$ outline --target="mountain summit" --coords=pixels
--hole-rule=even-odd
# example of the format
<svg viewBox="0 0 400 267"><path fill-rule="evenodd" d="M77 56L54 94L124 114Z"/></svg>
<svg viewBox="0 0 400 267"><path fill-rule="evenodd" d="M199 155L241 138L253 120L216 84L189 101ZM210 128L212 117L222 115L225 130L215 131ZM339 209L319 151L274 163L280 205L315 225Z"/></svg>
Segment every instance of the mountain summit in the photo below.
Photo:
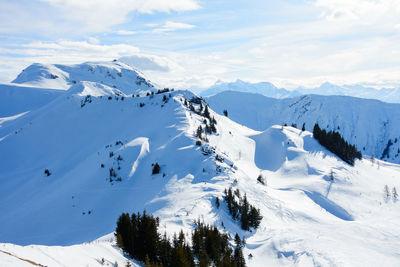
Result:
<svg viewBox="0 0 400 267"><path fill-rule="evenodd" d="M120 90L126 94L136 94L155 90L155 85L145 78L143 74L129 65L116 61L110 62L88 62L80 64L71 65L49 64L40 64L36 63L31 65L24 69L12 83L24 85L29 85L37 87L56 89L67 90L72 86L82 81L95 82Z"/></svg>

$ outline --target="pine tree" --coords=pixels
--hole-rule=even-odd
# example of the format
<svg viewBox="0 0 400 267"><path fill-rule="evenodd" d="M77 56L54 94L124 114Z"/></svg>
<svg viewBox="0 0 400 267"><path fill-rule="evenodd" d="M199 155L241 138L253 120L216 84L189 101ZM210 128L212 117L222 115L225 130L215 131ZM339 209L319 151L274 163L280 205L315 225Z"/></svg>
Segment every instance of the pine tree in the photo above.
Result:
<svg viewBox="0 0 400 267"><path fill-rule="evenodd" d="M242 243L240 238L238 234L236 232L235 239L235 244L236 246L234 252L234 260L237 265L237 267L244 267L246 266L244 257L242 251L243 244Z"/></svg>
<svg viewBox="0 0 400 267"><path fill-rule="evenodd" d="M205 106L204 115L203 113L204 117L209 118L210 118L210 113L209 112L208 105Z"/></svg>
<svg viewBox="0 0 400 267"><path fill-rule="evenodd" d="M201 140L202 136L203 130L201 126L200 125L197 129L196 133L196 137L200 138Z"/></svg>
<svg viewBox="0 0 400 267"><path fill-rule="evenodd" d="M247 200L247 196L245 194L243 200L243 201L240 212L241 214L241 228L245 230L249 230L249 216L248 218L249 212L249 205Z"/></svg>
<svg viewBox="0 0 400 267"><path fill-rule="evenodd" d="M211 263L209 258L205 250L203 249L201 249L201 250L198 257L198 266L201 267L206 267L210 266L210 262Z"/></svg>
<svg viewBox="0 0 400 267"><path fill-rule="evenodd" d="M217 208L221 207L220 206L220 202L218 197L216 197L216 200L215 200Z"/></svg>
<svg viewBox="0 0 400 267"><path fill-rule="evenodd" d="M154 163L156 164L153 166L152 172L153 176L154 174L158 174L160 171L160 167L158 163Z"/></svg>

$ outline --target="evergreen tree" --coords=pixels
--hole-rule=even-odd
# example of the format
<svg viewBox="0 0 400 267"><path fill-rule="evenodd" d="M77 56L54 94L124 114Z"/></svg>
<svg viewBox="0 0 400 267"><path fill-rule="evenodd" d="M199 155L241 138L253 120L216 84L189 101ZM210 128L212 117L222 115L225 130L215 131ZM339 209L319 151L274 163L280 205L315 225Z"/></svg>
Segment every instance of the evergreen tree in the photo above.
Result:
<svg viewBox="0 0 400 267"><path fill-rule="evenodd" d="M235 242L236 246L234 252L234 258L235 262L237 265L237 267L245 267L246 265L245 260L243 255L242 250L243 245L240 238L238 234L236 232L235 238Z"/></svg>
<svg viewBox="0 0 400 267"><path fill-rule="evenodd" d="M243 202L241 208L241 228L245 230L249 230L249 216L248 218L249 212L249 205L247 200L247 196L245 195L244 194Z"/></svg>
<svg viewBox="0 0 400 267"><path fill-rule="evenodd" d="M200 125L197 129L196 133L196 137L200 138L201 140L202 136L203 130L201 126Z"/></svg>
<svg viewBox="0 0 400 267"><path fill-rule="evenodd" d="M210 118L210 113L209 112L208 105L205 106L204 115L203 113L204 117L209 118Z"/></svg>
<svg viewBox="0 0 400 267"><path fill-rule="evenodd" d="M206 267L210 266L210 262L211 263L209 258L205 250L206 249L201 249L201 250L198 256L198 266L201 267Z"/></svg>
<svg viewBox="0 0 400 267"><path fill-rule="evenodd" d="M158 163L155 163L152 170L152 174L155 175L153 174L158 174L160 171L160 167Z"/></svg>

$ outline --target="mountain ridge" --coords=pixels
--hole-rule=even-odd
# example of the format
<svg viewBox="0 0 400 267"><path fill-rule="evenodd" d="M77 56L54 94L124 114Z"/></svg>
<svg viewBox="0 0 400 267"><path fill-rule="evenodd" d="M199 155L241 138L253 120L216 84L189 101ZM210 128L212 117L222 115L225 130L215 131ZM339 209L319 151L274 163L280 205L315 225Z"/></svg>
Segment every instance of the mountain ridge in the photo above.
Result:
<svg viewBox="0 0 400 267"><path fill-rule="evenodd" d="M370 87L366 87L360 84L348 85L336 85L329 82L325 82L317 87L308 88L300 86L292 90L290 90L283 88L278 88L271 83L267 82L252 83L239 80L234 81L236 82L226 82L218 81L212 86L201 91L200 94L205 97L209 97L224 91L234 91L261 94L265 96L279 99L288 98L304 95L312 94L321 95L340 95L358 97L358 98L375 99L390 103L400 103L400 88L385 88L377 89Z"/></svg>

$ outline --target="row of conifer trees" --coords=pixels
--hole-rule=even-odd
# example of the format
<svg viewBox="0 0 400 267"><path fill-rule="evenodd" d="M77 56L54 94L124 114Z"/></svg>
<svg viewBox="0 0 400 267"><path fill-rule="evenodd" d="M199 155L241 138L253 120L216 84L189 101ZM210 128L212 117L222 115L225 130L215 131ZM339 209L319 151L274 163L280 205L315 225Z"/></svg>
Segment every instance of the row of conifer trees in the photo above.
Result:
<svg viewBox="0 0 400 267"><path fill-rule="evenodd" d="M116 230L117 244L120 247L133 258L143 262L148 266L181 267L193 267L197 266L204 267L208 266L227 267L245 267L245 261L242 252L243 243L238 235L235 236L235 242L236 246L233 251L229 244L229 238L227 234L220 233L217 228L200 222L200 221L195 222L196 226L191 236L192 246L189 245L183 232L181 231L178 236L174 235L172 242L165 234L161 236L158 232L159 223L159 219L147 214L143 211L143 215L139 213L130 215L128 213L124 213L119 217Z"/></svg>
<svg viewBox="0 0 400 267"><path fill-rule="evenodd" d="M335 154L344 161L353 166L355 159L361 159L362 155L357 149L354 145L349 144L338 132L332 131L327 132L324 128L322 131L318 124L314 124L313 133L314 138L318 140L319 143L325 147L330 151Z"/></svg>

